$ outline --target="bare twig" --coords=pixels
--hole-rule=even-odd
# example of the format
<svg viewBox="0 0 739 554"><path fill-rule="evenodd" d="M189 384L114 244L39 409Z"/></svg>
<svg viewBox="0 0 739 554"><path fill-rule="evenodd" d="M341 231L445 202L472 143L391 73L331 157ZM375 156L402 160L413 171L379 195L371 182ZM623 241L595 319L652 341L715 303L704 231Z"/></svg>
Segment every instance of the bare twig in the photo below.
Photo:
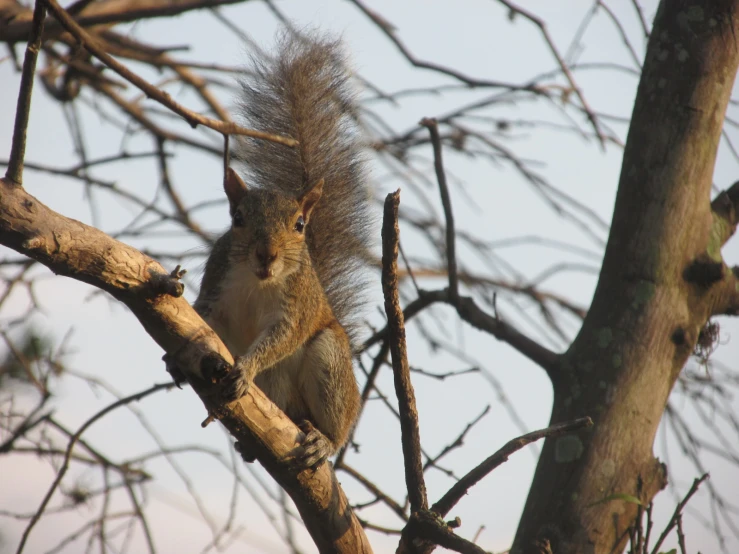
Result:
<svg viewBox="0 0 739 554"><path fill-rule="evenodd" d="M428 129L431 137L434 155L434 164L446 221L446 244L447 262L449 278L449 294L451 302L455 305L459 297L456 252L456 243L454 219L451 205L451 201L442 159L442 148L441 141L438 130L438 125L436 120L431 118L425 118L421 120L420 124Z"/></svg>
<svg viewBox="0 0 739 554"><path fill-rule="evenodd" d="M404 537L412 537L414 545L418 543L418 539L422 539L428 543L436 544L450 550L464 554L488 554L485 550L473 543L455 534L451 526L441 520L432 512L425 511L413 514L409 523L403 533ZM432 548L423 548L424 545L416 550L418 552L431 552Z"/></svg>
<svg viewBox="0 0 739 554"><path fill-rule="evenodd" d="M26 144L26 136L29 119L34 77L38 55L42 42L42 37L46 12L44 0L37 0L34 8L32 28L25 54L18 97L10 157L6 174L6 178L15 183L22 184L22 178Z"/></svg>
<svg viewBox="0 0 739 554"><path fill-rule="evenodd" d="M415 398L410 378L410 371L407 358L403 313L399 303L397 262L399 239L398 213L400 190L386 197L382 230L383 256L382 287L385 299L385 310L388 320L389 338L396 393L398 398L402 437L402 444L405 466L406 483L412 512L425 511L428 507L421 457L420 436Z"/></svg>
<svg viewBox="0 0 739 554"><path fill-rule="evenodd" d="M605 142L606 138L601 129L596 116L587 102L580 88L577 84L568 66L561 56L552 39L545 24L540 18L507 0L497 0L502 4L508 8L511 12L522 16L530 21L538 27L544 39L552 54L558 63L563 74L580 101L583 110L587 116L600 143L602 148L605 149Z"/></svg>
<svg viewBox="0 0 739 554"><path fill-rule="evenodd" d="M387 313L390 348L393 364L393 374L395 378L395 391L398 396L398 409L400 413L400 425L402 433L403 455L405 462L405 479L412 511L426 510L428 506L426 495L426 485L423 478L423 466L421 462L421 441L418 426L418 412L416 408L416 399L414 394L405 342L405 330L398 292L398 245L400 241L398 223L398 207L400 203L400 190L388 195L385 201L385 210L382 226L382 290L385 296L385 313Z"/></svg>
<svg viewBox="0 0 739 554"><path fill-rule="evenodd" d="M687 554L686 544L685 541L685 536L682 527L682 515L677 518L677 528L678 542L680 549L681 554Z"/></svg>
<svg viewBox="0 0 739 554"><path fill-rule="evenodd" d="M100 47L95 39L76 23L55 0L45 0L50 10L61 24L93 55L122 77L142 90L145 94L181 116L194 128L198 125L203 125L223 134L232 134L243 135L267 140L292 147L298 142L291 138L243 128L231 122L226 122L213 119L189 110L172 99L170 95L152 85L117 61Z"/></svg>
<svg viewBox="0 0 739 554"><path fill-rule="evenodd" d="M459 436L450 444L443 448L443 450L436 456L432 459L429 459L424 466L424 470L435 465L437 462L447 454L462 445L467 434L490 410L490 405L487 405L483 412L468 424Z"/></svg>
<svg viewBox="0 0 739 554"><path fill-rule="evenodd" d="M160 390L170 388L171 384L167 383L153 386L145 390L117 401L111 404L98 412L86 421L70 439L65 453L65 457L55 479L34 515L24 531L16 553L21 554L24 548L31 531L40 518L62 479L69 468L69 464L73 449L82 434L94 423L108 413L119 407L141 399ZM150 544L150 549L153 553L153 544Z"/></svg>
<svg viewBox="0 0 739 554"><path fill-rule="evenodd" d="M697 491L701 484L710 476L707 472L700 477L695 479L691 487L686 495L678 504L674 512L672 517L654 545L650 554L657 554L661 545L669 534L677 525L682 516L682 512L685 507L691 498Z"/></svg>
<svg viewBox="0 0 739 554"><path fill-rule="evenodd" d="M507 460L509 456L527 445L544 437L554 437L564 435L591 426L593 421L588 417L583 417L570 422L553 425L547 428L528 433L510 441L463 477L456 483L431 507L431 511L445 517L453 506L466 494L469 489L496 468Z"/></svg>
<svg viewBox="0 0 739 554"><path fill-rule="evenodd" d="M373 22L388 38L408 61L415 67L434 71L453 78L471 87L503 88L508 90L525 91L538 95L547 95L546 88L532 83L519 85L470 77L454 69L430 62L423 61L414 57L410 51L398 38L391 24L365 5L361 0L351 0L353 4Z"/></svg>
<svg viewBox="0 0 739 554"><path fill-rule="evenodd" d="M645 39L648 39L650 33L648 24L638 0L632 0L632 4L638 16Z"/></svg>
<svg viewBox="0 0 739 554"><path fill-rule="evenodd" d="M337 468L346 472L384 503L404 521L409 520L402 506L383 492L373 483L352 467L347 465L345 462L341 466L337 466Z"/></svg>

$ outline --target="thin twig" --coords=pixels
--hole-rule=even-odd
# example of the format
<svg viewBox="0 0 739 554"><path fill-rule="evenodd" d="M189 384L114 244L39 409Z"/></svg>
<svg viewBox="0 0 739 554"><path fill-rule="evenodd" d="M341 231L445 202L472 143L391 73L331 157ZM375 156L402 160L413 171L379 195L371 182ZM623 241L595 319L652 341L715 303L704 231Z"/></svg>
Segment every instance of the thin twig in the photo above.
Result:
<svg viewBox="0 0 739 554"><path fill-rule="evenodd" d="M69 464L73 449L83 433L94 423L110 412L118 408L131 402L140 400L145 397L160 390L171 388L171 383L167 383L153 386L145 390L116 401L98 412L86 421L70 439L66 450L64 459L55 479L41 503L38 509L34 514L24 532L16 553L21 554L31 531L40 518L62 479L69 468Z"/></svg>
<svg viewBox="0 0 739 554"><path fill-rule="evenodd" d="M587 102L570 69L560 54L553 41L544 22L540 18L507 0L497 0L502 4L508 8L513 14L518 14L527 19L539 28L543 38L572 89L580 101L583 110L591 124L596 135L603 149L605 149L605 136L601 130L596 116Z"/></svg>
<svg viewBox="0 0 739 554"><path fill-rule="evenodd" d="M225 122L206 117L186 108L172 99L170 95L154 86L133 72L117 61L100 47L95 39L76 23L55 0L45 0L50 10L64 28L68 30L85 48L89 52L122 77L136 86L148 96L181 116L194 128L198 125L203 125L223 134L232 134L241 135L268 140L291 147L297 145L297 141L291 138L243 128L231 122Z"/></svg>
<svg viewBox="0 0 739 554"><path fill-rule="evenodd" d="M6 174L6 178L21 186L26 145L26 137L29 120L34 77L38 55L42 42L42 38L46 9L44 0L36 0L33 15L33 23L25 55L20 83L10 157Z"/></svg>
<svg viewBox="0 0 739 554"><path fill-rule="evenodd" d="M449 293L451 302L455 305L459 297L456 252L456 247L455 228L450 196L443 164L441 141L438 130L438 125L436 120L432 118L425 118L420 121L420 125L426 127L429 131L433 148L434 156L434 164L446 221L446 253L449 278Z"/></svg>
<svg viewBox="0 0 739 554"><path fill-rule="evenodd" d="M532 82L523 85L519 85L470 77L452 68L446 67L438 64L417 59L403 43L397 37L392 24L378 15L375 11L371 10L360 0L352 0L350 1L380 29L396 47L401 53L414 67L431 70L453 78L471 87L503 88L509 91L526 91L538 95L548 95L547 89Z"/></svg>
<svg viewBox="0 0 739 554"><path fill-rule="evenodd" d="M680 547L681 554L687 554L685 539L685 536L682 527L682 516L679 516L677 520L677 527L678 543Z"/></svg>
<svg viewBox="0 0 739 554"><path fill-rule="evenodd" d="M490 405L487 405L483 412L468 424L459 436L450 444L444 447L442 451L437 456L432 459L429 459L424 466L424 470L434 466L442 458L447 454L457 448L463 445L464 440L467 434L490 410Z"/></svg>
<svg viewBox="0 0 739 554"><path fill-rule="evenodd" d="M650 33L648 24L638 0L632 0L632 4L638 16L642 29L645 39L648 39Z"/></svg>
<svg viewBox="0 0 739 554"><path fill-rule="evenodd" d="M431 507L431 511L435 512L441 516L446 516L453 506L466 494L469 489L501 464L508 460L509 456L529 444L545 437L555 437L567 434L591 426L593 423L590 417L583 417L570 422L558 424L523 435L510 441L500 449L464 476L456 483Z"/></svg>
<svg viewBox="0 0 739 554"><path fill-rule="evenodd" d="M642 550L637 552L637 554L647 554L647 550L653 525L652 515L653 503L650 502L646 509L647 519L647 525L644 537L642 544Z"/></svg>
<svg viewBox="0 0 739 554"><path fill-rule="evenodd" d="M362 485L384 503L404 521L408 521L408 517L403 509L398 503L383 492L373 483L358 471L344 462L341 466L337 466L336 469L345 471Z"/></svg>
<svg viewBox="0 0 739 554"><path fill-rule="evenodd" d="M701 484L710 476L707 472L700 477L695 479L690 489L683 499L678 504L671 519L657 540L650 554L657 554L661 545L672 530L677 524L682 515L682 511L690 499L697 491Z"/></svg>

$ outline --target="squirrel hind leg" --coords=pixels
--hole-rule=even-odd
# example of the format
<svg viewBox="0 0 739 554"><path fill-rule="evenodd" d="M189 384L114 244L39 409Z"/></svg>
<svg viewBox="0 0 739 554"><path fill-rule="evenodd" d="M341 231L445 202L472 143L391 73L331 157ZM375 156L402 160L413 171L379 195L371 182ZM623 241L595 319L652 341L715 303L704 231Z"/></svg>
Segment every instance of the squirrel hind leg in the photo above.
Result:
<svg viewBox="0 0 739 554"><path fill-rule="evenodd" d="M301 428L306 435L301 453L296 453L307 462L306 467L318 465L329 456L334 454L346 443L358 413L361 400L353 370L351 351L348 336L337 321L315 335L307 345L298 376L298 387L302 402L307 409L306 417L308 425L300 424Z"/></svg>
<svg viewBox="0 0 739 554"><path fill-rule="evenodd" d="M297 425L304 434L304 436L299 447L293 453L293 464L302 469L316 469L325 462L330 455L335 451L335 447L327 437L317 429L313 425L309 420L304 420Z"/></svg>

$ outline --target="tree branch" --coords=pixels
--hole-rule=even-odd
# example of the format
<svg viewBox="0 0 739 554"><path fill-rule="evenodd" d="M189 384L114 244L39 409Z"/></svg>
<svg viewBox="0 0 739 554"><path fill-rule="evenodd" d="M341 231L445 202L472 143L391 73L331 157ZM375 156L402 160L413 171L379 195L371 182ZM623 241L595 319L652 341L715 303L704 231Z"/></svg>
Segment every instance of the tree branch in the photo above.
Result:
<svg viewBox="0 0 739 554"><path fill-rule="evenodd" d="M421 290L419 297L408 304L404 312L404 319L408 320L417 315L430 305L439 302L444 302L455 307L461 319L478 329L486 332L509 345L544 369L552 381L557 380L560 355L548 349L522 333L510 324L495 316L491 316L478 307L472 297L460 296L456 305L451 300L447 289L433 291ZM377 332L364 343L363 348L367 348L376 342L385 338L388 331L386 328Z"/></svg>
<svg viewBox="0 0 739 554"><path fill-rule="evenodd" d="M729 188L718 194L711 204L713 219L711 234L712 244L708 249L718 251L732 237L736 230L739 219L739 180Z"/></svg>
<svg viewBox="0 0 739 554"><path fill-rule="evenodd" d="M110 0L103 2L93 2L75 12L75 19L80 26L89 27L93 25L131 22L151 18L172 16L198 9L206 9L240 2L244 0ZM0 27L0 42L11 44L27 40L32 27L32 19L31 10L21 10ZM55 21L50 21L46 28L44 39L48 40L61 34L64 28Z"/></svg>
<svg viewBox="0 0 739 554"><path fill-rule="evenodd" d="M431 511L436 513L443 517L447 515L453 506L466 494L468 490L501 464L508 460L509 456L531 443L546 437L556 437L568 434L578 430L592 426L593 422L588 416L570 422L558 424L523 435L510 441L500 449L464 476L456 483L431 507Z"/></svg>
<svg viewBox="0 0 739 554"><path fill-rule="evenodd" d="M46 11L44 0L36 0L33 15L33 23L25 55L20 84L16 112L11 151L6 176L10 180L21 185L26 143L26 134L29 120L34 78L38 53L41 47Z"/></svg>
<svg viewBox="0 0 739 554"><path fill-rule="evenodd" d="M428 506L421 457L420 435L418 421L418 416L407 357L403 316L399 301L397 263L399 244L398 211L400 191L387 195L385 203L382 231L383 256L382 285L385 301L385 309L388 319L388 328L395 386L399 407L406 482L412 513L427 510Z"/></svg>
<svg viewBox="0 0 739 554"><path fill-rule="evenodd" d="M158 384L133 395L118 400L99 411L86 421L70 439L64 455L64 459L55 479L43 499L40 505L29 522L24 531L16 553L21 554L32 529L41 517L47 505L60 483L69 468L69 464L74 447L83 433L94 423L107 414L119 407L135 401L139 401L149 395L164 389L170 388L173 385L167 384ZM154 552L153 543L150 534L145 533L150 550Z"/></svg>
<svg viewBox="0 0 739 554"><path fill-rule="evenodd" d="M371 547L329 464L323 464L317 471L305 470L296 475L286 462L299 444L300 430L256 386L252 386L245 397L226 406L219 406L211 388L200 379L202 363L217 360L232 364L233 358L218 337L205 323L184 298L163 294L161 284L168 274L160 264L129 246L114 240L100 231L52 211L20 187L6 179L0 179L0 243L41 262L55 272L88 283L109 293L129 307L145 329L181 369L190 375L194 390L204 403L209 413L214 414L236 439L247 444L267 470L293 499L314 541L322 552L371 553Z"/></svg>
<svg viewBox="0 0 739 554"><path fill-rule="evenodd" d="M446 177L443 165L441 140L439 134L437 120L430 118L423 118L419 124L429 129L434 155L434 164L446 221L446 247L449 284L449 295L453 303L457 302L459 297L456 252L456 240L454 219Z"/></svg>
<svg viewBox="0 0 739 554"><path fill-rule="evenodd" d="M194 128L198 125L203 125L223 134L230 134L242 135L267 140L292 147L296 145L297 141L291 138L244 128L229 121L216 120L191 111L172 99L170 95L152 85L117 61L100 47L95 39L90 35L54 0L44 0L55 17L85 48L89 52L122 77L136 86L149 97L163 105L182 117Z"/></svg>
<svg viewBox="0 0 739 554"><path fill-rule="evenodd" d="M667 536L677 524L681 517L682 511L689 501L691 497L695 494L700 486L710 475L706 473L699 478L695 479L690 489L683 499L678 504L670 521L654 545L652 550L652 554L656 554L659 552L659 548L662 544Z"/></svg>

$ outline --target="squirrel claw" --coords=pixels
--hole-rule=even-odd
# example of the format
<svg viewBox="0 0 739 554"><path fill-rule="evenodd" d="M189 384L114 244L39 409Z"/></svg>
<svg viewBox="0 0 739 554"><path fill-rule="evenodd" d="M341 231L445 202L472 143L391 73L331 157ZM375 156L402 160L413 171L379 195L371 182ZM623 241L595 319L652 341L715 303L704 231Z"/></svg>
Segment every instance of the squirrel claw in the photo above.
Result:
<svg viewBox="0 0 739 554"><path fill-rule="evenodd" d="M183 371L172 361L165 355L164 359L166 371L169 373L173 380L175 385L180 389L182 389L182 385L183 383L187 384L187 379Z"/></svg>
<svg viewBox="0 0 739 554"><path fill-rule="evenodd" d="M230 403L246 395L251 385L251 379L247 379L243 373L234 368L223 377L220 382L220 393L221 397L225 403Z"/></svg>
<svg viewBox="0 0 739 554"><path fill-rule="evenodd" d="M234 445L235 450L239 453L242 459L247 463L251 463L255 462L256 458L254 454L248 451L248 449L242 443L237 441Z"/></svg>
<svg viewBox="0 0 739 554"><path fill-rule="evenodd" d="M228 403L237 400L247 394L253 380L254 372L249 364L249 359L243 356L236 359L233 367L221 359L224 365L219 368L220 373L214 382L219 384L221 397L225 403Z"/></svg>
<svg viewBox="0 0 739 554"><path fill-rule="evenodd" d="M201 361L201 372L205 381L211 384L216 384L227 376L231 367L219 354L212 353L203 357Z"/></svg>
<svg viewBox="0 0 739 554"><path fill-rule="evenodd" d="M298 468L315 470L323 464L327 459L332 449L329 439L325 435L315 428L311 422L304 420L297 425L305 435L301 442L301 444L293 453L294 458L293 465Z"/></svg>
<svg viewBox="0 0 739 554"><path fill-rule="evenodd" d="M237 400L246 394L250 385L250 381L245 380L244 373L233 367L228 363L219 355L213 354L203 358L201 362L201 371L206 382L217 387L216 391L222 400L224 404Z"/></svg>

